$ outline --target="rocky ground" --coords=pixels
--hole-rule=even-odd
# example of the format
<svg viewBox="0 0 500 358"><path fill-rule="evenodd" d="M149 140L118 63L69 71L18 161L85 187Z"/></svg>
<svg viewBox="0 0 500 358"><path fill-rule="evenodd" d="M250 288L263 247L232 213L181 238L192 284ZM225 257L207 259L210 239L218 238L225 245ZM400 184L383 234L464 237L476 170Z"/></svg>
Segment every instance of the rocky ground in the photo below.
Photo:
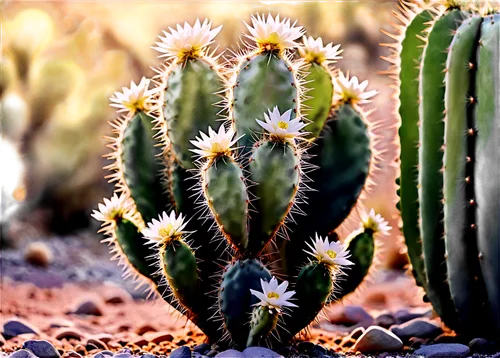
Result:
<svg viewBox="0 0 500 358"><path fill-rule="evenodd" d="M174 358L203 357L316 357L321 358L351 356L368 357L491 357L500 358L499 347L481 338L470 341L462 341L444 327L434 315L429 305L422 303L422 296L412 279L398 271L381 271L371 285L367 285L361 294L333 306L319 324L313 326L309 335L285 348L274 351L261 348L252 348L240 352L206 344L202 333L194 326L177 317L159 300L148 298L145 289L137 289L133 283L122 279L120 269L98 248L80 239L67 238L63 241L50 241L47 247L52 255L44 268L21 250L1 251L2 282L0 293L0 311L2 319L1 354L17 358L34 358L67 357L120 358L166 356ZM26 257L38 266L26 262Z"/></svg>

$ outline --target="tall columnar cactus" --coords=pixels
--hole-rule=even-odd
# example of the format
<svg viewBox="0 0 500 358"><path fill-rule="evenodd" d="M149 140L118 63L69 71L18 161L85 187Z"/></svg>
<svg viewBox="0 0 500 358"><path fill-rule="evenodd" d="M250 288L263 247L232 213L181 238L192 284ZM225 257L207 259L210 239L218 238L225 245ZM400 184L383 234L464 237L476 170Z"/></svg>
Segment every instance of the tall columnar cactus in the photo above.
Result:
<svg viewBox="0 0 500 358"><path fill-rule="evenodd" d="M305 38L302 46L295 41L305 32L287 19L254 16L247 36L255 45L222 67L208 49L221 27L212 30L210 22L180 25L161 36L156 48L167 59L153 80L154 88L146 78L115 95L111 102L126 114L113 123L117 136L110 138L110 180L116 182L116 193L111 200L105 199L93 216L104 223L104 230L113 249L130 270L145 280L170 304L192 321L214 342L227 338L236 347L286 342L308 326L328 303L353 291L366 277L374 255L374 234L390 229L379 214L362 212L363 226L342 243L336 241L335 229L343 222L355 205L369 173L372 154L369 129L359 105L367 101L376 92L364 92L367 84L339 73L337 78L329 65L339 58L339 46L323 45L321 38ZM273 274L287 279L280 283ZM301 58L292 50L299 47Z"/></svg>
<svg viewBox="0 0 500 358"><path fill-rule="evenodd" d="M467 335L482 335L498 339L500 335L500 177L498 172L500 163L500 13L491 7L480 8L454 0L421 8L415 4L402 4L403 14L399 18L405 23L400 29L401 41L394 46L399 51L393 59L399 79L401 160L401 175L399 179L400 208L409 255L417 281L425 288L427 297L447 325Z"/></svg>

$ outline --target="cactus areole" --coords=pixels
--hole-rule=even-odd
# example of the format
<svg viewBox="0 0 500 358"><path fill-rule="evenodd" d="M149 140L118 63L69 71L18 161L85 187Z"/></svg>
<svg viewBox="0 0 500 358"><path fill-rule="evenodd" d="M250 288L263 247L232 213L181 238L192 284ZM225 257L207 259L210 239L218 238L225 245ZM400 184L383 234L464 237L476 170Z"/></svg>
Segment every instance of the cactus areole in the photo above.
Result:
<svg viewBox="0 0 500 358"><path fill-rule="evenodd" d="M500 107L500 13L488 4L472 3L462 4L456 0L423 8L412 4L401 4L404 14L398 17L406 22L400 29L399 54L390 61L400 65L396 73L399 79L399 101L401 153L400 200L399 204L409 256L417 282L425 288L426 294L436 311L447 325L466 336L487 337L500 340ZM420 66L414 66L417 58Z"/></svg>
<svg viewBox="0 0 500 358"><path fill-rule="evenodd" d="M364 213L363 226L344 243L336 242L334 230L344 221L356 204L369 174L372 155L369 126L359 104L367 102L376 92L364 92L368 82L359 83L357 78L333 74L332 65L340 56L339 46L323 45L322 39L304 38L301 45L298 41L305 31L287 18L253 16L246 35L252 46L223 66L209 49L221 27L213 28L208 20L183 25L162 34L156 48L166 60L152 80L145 79L115 94L111 102L123 115L113 123L115 136L109 138L110 180L117 185L112 199L105 199L93 216L102 222L106 240L130 273L143 280L168 303L198 326L212 342L240 348L258 345L275 347L286 343L307 327L327 304L355 290L368 273L374 254L374 236L377 232L386 233L389 228L383 218L372 211ZM273 273L285 279L278 282ZM351 279L350 267L356 268Z"/></svg>

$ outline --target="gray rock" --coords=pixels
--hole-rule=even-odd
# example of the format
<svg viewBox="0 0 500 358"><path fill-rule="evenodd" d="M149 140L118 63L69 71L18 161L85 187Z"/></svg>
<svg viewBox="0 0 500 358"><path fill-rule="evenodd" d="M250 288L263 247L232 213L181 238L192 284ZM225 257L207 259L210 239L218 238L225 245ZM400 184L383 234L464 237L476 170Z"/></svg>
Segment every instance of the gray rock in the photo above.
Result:
<svg viewBox="0 0 500 358"><path fill-rule="evenodd" d="M31 352L25 349L21 349L13 353L8 357L11 358L36 358L36 356Z"/></svg>
<svg viewBox="0 0 500 358"><path fill-rule="evenodd" d="M440 326L429 320L421 318L417 318L400 325L390 327L390 331L396 335L404 341L407 341L410 337L427 338L434 338L443 333L443 331Z"/></svg>
<svg viewBox="0 0 500 358"><path fill-rule="evenodd" d="M350 325L356 325L361 326L366 328L373 324L374 320L372 316L364 309L361 306L351 305L345 307L342 313L336 317L331 317L331 323L337 324Z"/></svg>
<svg viewBox="0 0 500 358"><path fill-rule="evenodd" d="M365 332L365 328L361 327L357 327L359 328L354 329L349 336L349 338L356 340Z"/></svg>
<svg viewBox="0 0 500 358"><path fill-rule="evenodd" d="M394 313L394 317L398 324L401 324L414 319L423 317L427 315L427 312L411 312L405 309L402 309Z"/></svg>
<svg viewBox="0 0 500 358"><path fill-rule="evenodd" d="M493 354L497 352L497 348L496 344L487 340L483 338L474 338L474 339L470 341L469 346L471 353L475 353L485 355L489 355Z"/></svg>
<svg viewBox="0 0 500 358"><path fill-rule="evenodd" d="M218 353L216 356L215 354L215 358L244 358L245 356L242 352L232 349L231 349ZM210 356L210 354L207 355Z"/></svg>
<svg viewBox="0 0 500 358"><path fill-rule="evenodd" d="M462 357L466 357L469 353L469 349L466 345L460 344L436 344L424 346L415 351L415 355L420 355L429 358L445 358Z"/></svg>
<svg viewBox="0 0 500 358"><path fill-rule="evenodd" d="M108 350L104 350L100 352L101 354L109 356L113 356L114 354L114 353Z"/></svg>
<svg viewBox="0 0 500 358"><path fill-rule="evenodd" d="M29 350L39 358L56 358L60 357L60 355L56 348L49 342L45 340L28 340L23 343L23 348Z"/></svg>
<svg viewBox="0 0 500 358"><path fill-rule="evenodd" d="M363 353L367 352L390 351L397 351L403 349L403 344L401 340L396 335L389 331L383 328L376 326L370 326L361 336L353 347L352 349L355 351L359 351Z"/></svg>
<svg viewBox="0 0 500 358"><path fill-rule="evenodd" d="M100 352L96 354L92 357L95 358L105 358L110 357L101 353L103 352Z"/></svg>
<svg viewBox="0 0 500 358"><path fill-rule="evenodd" d="M393 315L389 313L384 313L375 318L375 324L384 328L388 328L395 324L397 322L396 321Z"/></svg>
<svg viewBox="0 0 500 358"><path fill-rule="evenodd" d="M6 338L13 337L23 334L30 333L38 335L39 333L38 331L27 323L21 320L13 318L15 319L11 319L4 323L3 328L3 334Z"/></svg>
<svg viewBox="0 0 500 358"><path fill-rule="evenodd" d="M141 358L155 358L157 357L153 354L149 353L146 353L142 355Z"/></svg>
<svg viewBox="0 0 500 358"><path fill-rule="evenodd" d="M198 353L203 354L209 351L210 349L210 345L206 343L202 343L193 348L193 352L197 352Z"/></svg>
<svg viewBox="0 0 500 358"><path fill-rule="evenodd" d="M113 358L131 358L134 356L130 353L125 352L121 353L118 353L114 355L113 354ZM110 356L105 356L108 357Z"/></svg>
<svg viewBox="0 0 500 358"><path fill-rule="evenodd" d="M92 300L88 300L81 302L76 305L75 308L69 311L70 314L85 315L102 316L103 313L101 308L99 304Z"/></svg>
<svg viewBox="0 0 500 358"><path fill-rule="evenodd" d="M242 352L245 358L284 358L281 355L267 348L259 347L248 347Z"/></svg>
<svg viewBox="0 0 500 358"><path fill-rule="evenodd" d="M172 351L169 357L170 358L191 358L191 350L186 346L182 346Z"/></svg>

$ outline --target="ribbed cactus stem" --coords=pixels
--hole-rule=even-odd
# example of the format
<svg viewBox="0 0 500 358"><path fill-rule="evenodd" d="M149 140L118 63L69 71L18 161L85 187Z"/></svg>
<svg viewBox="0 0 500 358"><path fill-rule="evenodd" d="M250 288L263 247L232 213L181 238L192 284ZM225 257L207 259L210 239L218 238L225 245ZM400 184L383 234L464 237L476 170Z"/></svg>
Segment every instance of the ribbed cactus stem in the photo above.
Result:
<svg viewBox="0 0 500 358"><path fill-rule="evenodd" d="M279 316L279 312L275 309L270 308L265 306L257 306L253 309L250 324L250 330L246 345L248 347L254 346L258 346L260 342L264 340L269 336L272 331L276 329L278 322Z"/></svg>
<svg viewBox="0 0 500 358"><path fill-rule="evenodd" d="M420 136L419 163L426 163L420 167L419 176L420 187L419 191L421 230L425 267L428 284L427 295L437 311L450 327L456 327L457 323L452 300L447 282L447 277L445 261L445 252L443 214L443 168L444 122L445 115L444 96L445 89L443 85L445 77L444 69L448 55L447 51L453 38L453 33L458 27L464 16L461 10L453 9L436 20L428 37L428 42L423 54L420 84L420 119L421 123Z"/></svg>

